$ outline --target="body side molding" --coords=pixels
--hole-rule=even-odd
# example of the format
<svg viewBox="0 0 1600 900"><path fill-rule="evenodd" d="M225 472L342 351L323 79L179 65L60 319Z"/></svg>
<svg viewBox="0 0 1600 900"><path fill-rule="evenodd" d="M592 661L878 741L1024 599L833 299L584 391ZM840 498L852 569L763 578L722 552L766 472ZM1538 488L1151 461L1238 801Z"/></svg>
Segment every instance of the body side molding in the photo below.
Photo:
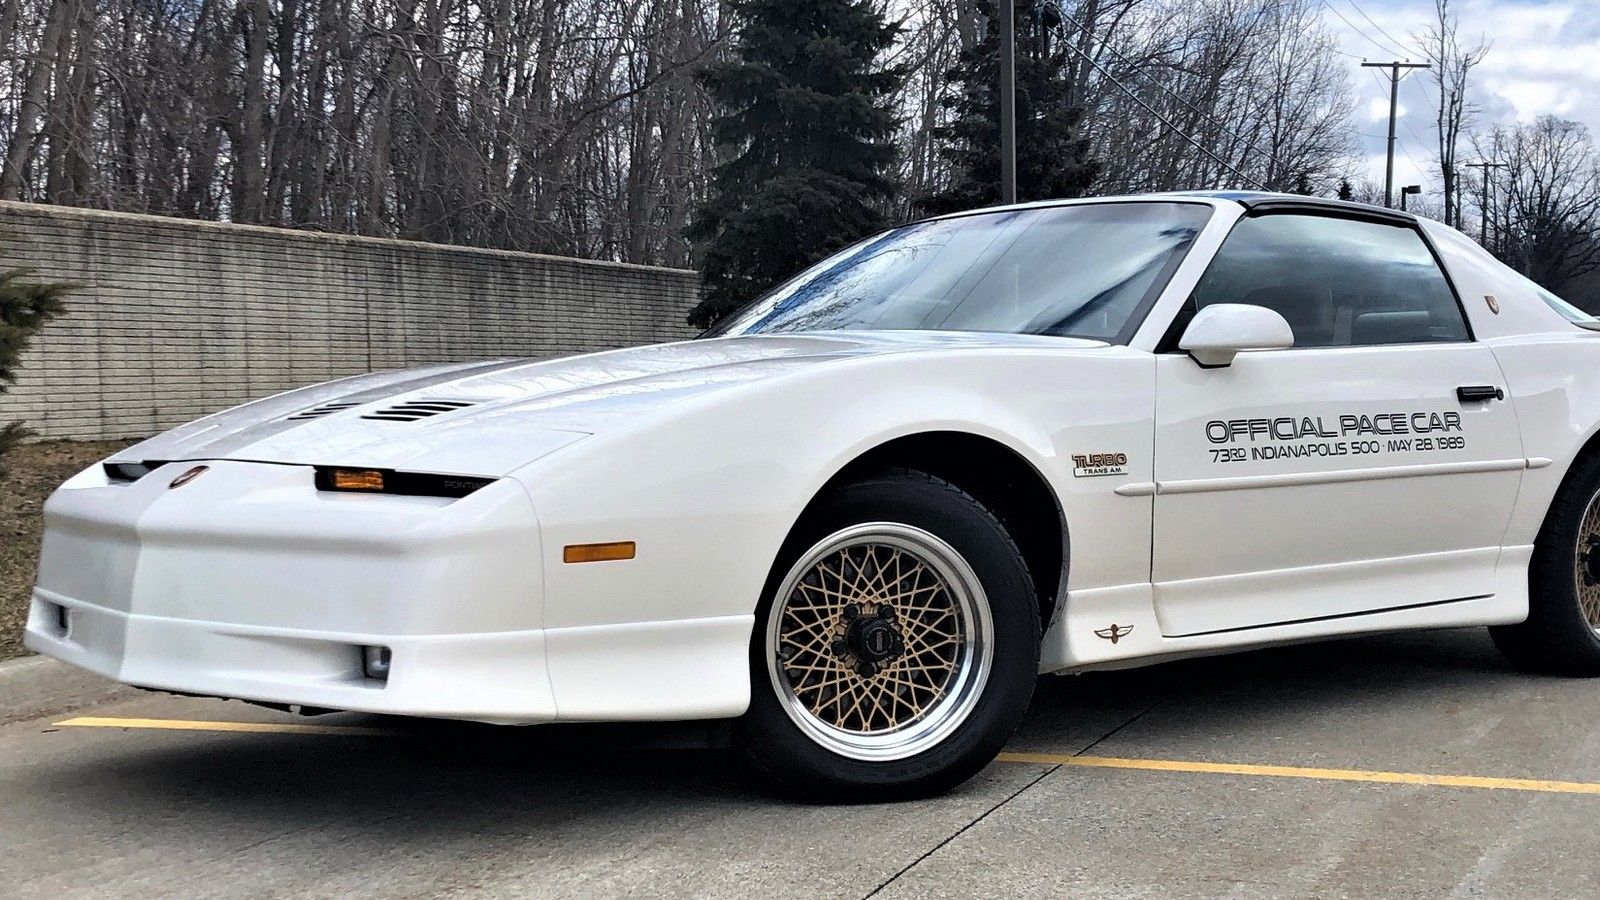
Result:
<svg viewBox="0 0 1600 900"><path fill-rule="evenodd" d="M1137 497L1141 496L1229 491L1409 478L1436 475L1507 471L1545 468L1553 463L1549 458L1535 457L1393 466L1362 469L1348 469L1320 472L1178 480L1155 483L1150 482L1132 483L1118 487L1113 492L1121 496Z"/></svg>

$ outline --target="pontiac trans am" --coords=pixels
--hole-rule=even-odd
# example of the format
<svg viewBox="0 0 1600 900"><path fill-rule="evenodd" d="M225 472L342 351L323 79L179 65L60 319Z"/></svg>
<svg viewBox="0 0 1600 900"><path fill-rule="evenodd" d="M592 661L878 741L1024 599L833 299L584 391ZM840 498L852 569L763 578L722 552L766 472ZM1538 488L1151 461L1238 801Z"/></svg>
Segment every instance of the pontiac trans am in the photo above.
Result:
<svg viewBox="0 0 1600 900"><path fill-rule="evenodd" d="M1505 267L1454 229L1392 210L1270 194L1213 193L1024 204L915 222L856 244L781 285L696 340L541 361L501 360L367 375L292 391L210 416L140 443L73 477L52 496L26 639L32 649L140 687L285 706L516 723L730 718L748 760L772 784L807 797L900 798L931 794L968 778L996 755L1025 714L1037 674L1107 668L1361 632L1483 624L1510 660L1533 671L1600 675L1600 323Z"/></svg>

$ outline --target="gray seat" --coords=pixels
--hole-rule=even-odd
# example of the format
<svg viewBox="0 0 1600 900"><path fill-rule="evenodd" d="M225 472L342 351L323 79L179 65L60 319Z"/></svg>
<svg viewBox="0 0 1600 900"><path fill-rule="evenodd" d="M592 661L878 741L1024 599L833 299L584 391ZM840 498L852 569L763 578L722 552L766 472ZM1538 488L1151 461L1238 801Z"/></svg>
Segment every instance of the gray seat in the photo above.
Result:
<svg viewBox="0 0 1600 900"><path fill-rule="evenodd" d="M1431 315L1425 310L1369 312L1358 315L1354 321L1351 338L1354 345L1366 345L1423 342L1431 339Z"/></svg>

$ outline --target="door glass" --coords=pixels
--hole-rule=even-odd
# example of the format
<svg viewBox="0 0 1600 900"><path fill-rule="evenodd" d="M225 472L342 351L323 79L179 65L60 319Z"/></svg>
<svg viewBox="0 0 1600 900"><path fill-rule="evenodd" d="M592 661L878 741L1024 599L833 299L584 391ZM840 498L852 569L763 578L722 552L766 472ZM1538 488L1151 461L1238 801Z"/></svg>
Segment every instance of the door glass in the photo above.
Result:
<svg viewBox="0 0 1600 900"><path fill-rule="evenodd" d="M1232 230L1195 290L1190 312L1214 303L1242 303L1267 307L1281 313L1293 329L1296 348L1466 341L1470 338L1457 299L1417 230L1405 226L1319 216L1278 214L1244 218Z"/></svg>

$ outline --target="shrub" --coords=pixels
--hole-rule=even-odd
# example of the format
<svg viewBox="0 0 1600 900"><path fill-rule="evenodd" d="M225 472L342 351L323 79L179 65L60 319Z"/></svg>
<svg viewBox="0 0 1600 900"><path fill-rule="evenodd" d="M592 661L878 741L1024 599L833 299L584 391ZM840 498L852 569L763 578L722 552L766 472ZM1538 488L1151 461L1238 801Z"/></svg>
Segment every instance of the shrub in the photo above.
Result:
<svg viewBox="0 0 1600 900"><path fill-rule="evenodd" d="M16 366L34 334L49 320L61 314L64 308L63 299L73 286L65 283L45 283L31 280L29 270L15 269L0 273L0 394L5 393L9 385L17 381ZM22 422L14 421L0 426L0 477L4 477L3 459L9 449L30 434Z"/></svg>

